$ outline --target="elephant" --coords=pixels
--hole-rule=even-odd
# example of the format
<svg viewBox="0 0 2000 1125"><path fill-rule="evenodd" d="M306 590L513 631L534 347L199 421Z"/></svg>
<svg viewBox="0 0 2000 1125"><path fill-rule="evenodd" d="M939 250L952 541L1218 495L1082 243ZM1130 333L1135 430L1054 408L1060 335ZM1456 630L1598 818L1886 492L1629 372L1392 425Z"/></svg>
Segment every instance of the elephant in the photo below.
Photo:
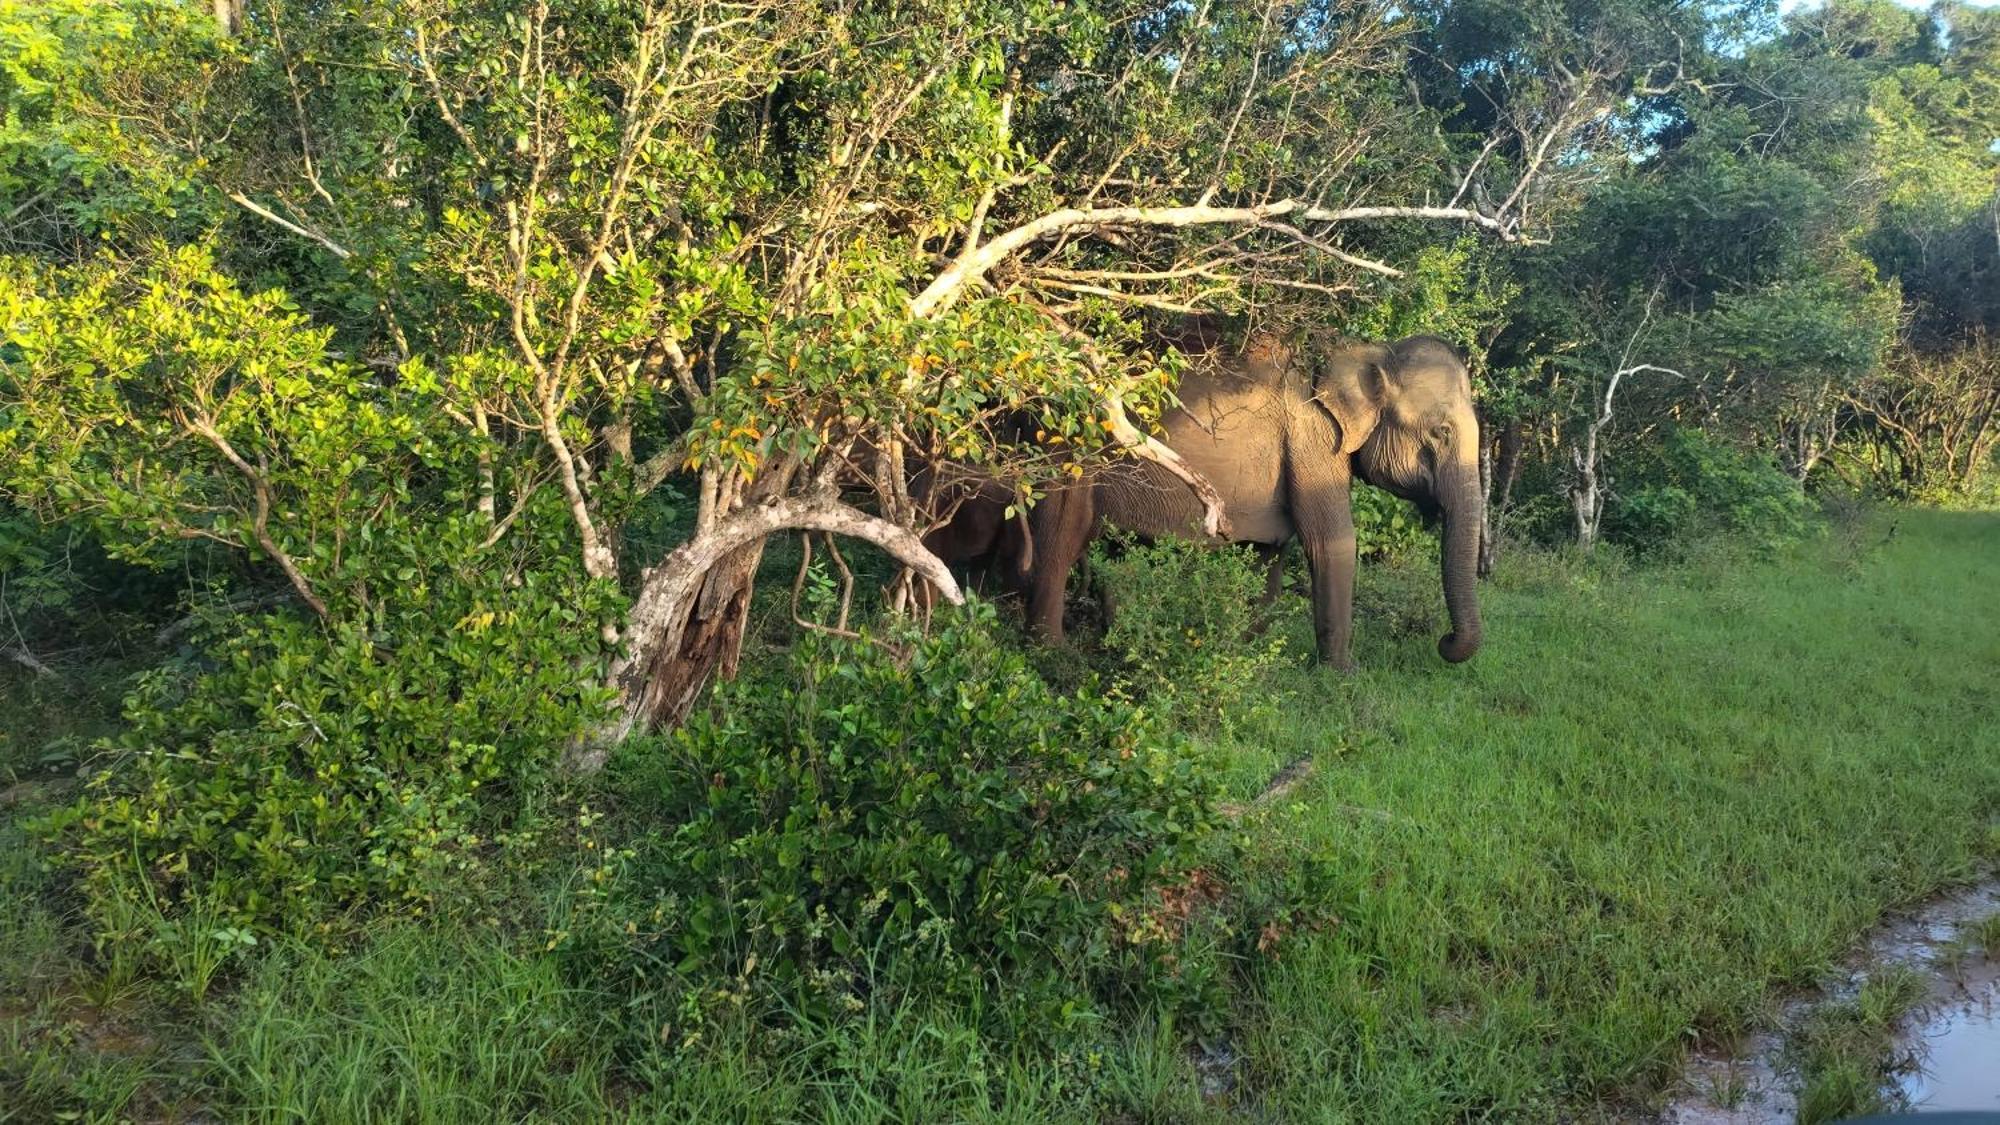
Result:
<svg viewBox="0 0 2000 1125"><path fill-rule="evenodd" d="M927 468L916 474L908 489L919 507L944 517L922 535L923 546L952 569L967 571L974 587L1015 595L1026 593L1033 557L1026 516L1009 512L1017 497L1013 487L997 480L959 471L943 471ZM919 606L929 609L933 592L925 583L917 584Z"/></svg>
<svg viewBox="0 0 2000 1125"><path fill-rule="evenodd" d="M1239 355L1212 348L1192 356L1193 368L1179 384L1180 405L1164 416L1165 443L1219 492L1233 542L1253 544L1268 558L1297 536L1309 563L1318 656L1327 664L1350 670L1356 542L1351 505L1352 481L1357 478L1415 503L1429 520L1442 520L1441 575L1451 626L1436 647L1445 661L1470 660L1482 643L1482 628L1475 590L1484 498L1478 468L1479 428L1466 362L1451 344L1435 336L1414 336L1389 345L1338 339L1294 352L1269 336L1253 338ZM1036 560L1029 578L1029 624L1046 642L1061 642L1064 593L1069 572L1103 524L1148 538L1200 535L1202 507L1188 485L1153 461L1130 459L1117 462L1043 498L1030 513Z"/></svg>

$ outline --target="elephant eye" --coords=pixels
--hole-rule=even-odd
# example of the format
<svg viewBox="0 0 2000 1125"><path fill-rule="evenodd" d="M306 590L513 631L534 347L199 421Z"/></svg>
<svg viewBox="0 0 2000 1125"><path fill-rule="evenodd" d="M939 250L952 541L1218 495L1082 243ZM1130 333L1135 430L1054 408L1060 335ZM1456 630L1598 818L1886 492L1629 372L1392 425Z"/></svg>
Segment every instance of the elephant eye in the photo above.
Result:
<svg viewBox="0 0 2000 1125"><path fill-rule="evenodd" d="M1432 429L1431 433L1431 437L1438 441L1444 441L1449 439L1453 430L1449 423L1442 423Z"/></svg>

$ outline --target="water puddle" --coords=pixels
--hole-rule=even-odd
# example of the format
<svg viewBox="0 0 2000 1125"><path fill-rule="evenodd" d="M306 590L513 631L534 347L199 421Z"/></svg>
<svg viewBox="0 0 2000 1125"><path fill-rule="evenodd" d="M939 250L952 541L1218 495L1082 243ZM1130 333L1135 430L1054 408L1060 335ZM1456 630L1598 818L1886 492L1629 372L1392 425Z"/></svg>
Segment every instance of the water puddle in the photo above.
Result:
<svg viewBox="0 0 2000 1125"><path fill-rule="evenodd" d="M1738 1045L1737 1051L1701 1053L1688 1060L1680 1090L1661 1117L1665 1125L1776 1125L1797 1119L1797 1080L1783 1066L1784 1030L1797 1026L1818 1003L1853 997L1871 969L1903 965L1931 976L1930 997L1907 1018L1894 1047L1902 1064L1891 1096L1914 1112L2000 1111L2000 958L1998 950L1979 951L1971 936L1977 923L2000 914L2000 878L1935 901L1912 915L1876 929L1851 963L1846 979L1822 995L1792 1000L1780 1013L1779 1030L1761 1033Z"/></svg>
<svg viewBox="0 0 2000 1125"><path fill-rule="evenodd" d="M1948 1000L1933 1006L1926 1021L1907 1038L1918 1062L1918 1067L1900 1081L1900 1092L1911 1107L1919 1111L2000 1111L2000 964L1983 957L1979 964L1954 976Z"/></svg>

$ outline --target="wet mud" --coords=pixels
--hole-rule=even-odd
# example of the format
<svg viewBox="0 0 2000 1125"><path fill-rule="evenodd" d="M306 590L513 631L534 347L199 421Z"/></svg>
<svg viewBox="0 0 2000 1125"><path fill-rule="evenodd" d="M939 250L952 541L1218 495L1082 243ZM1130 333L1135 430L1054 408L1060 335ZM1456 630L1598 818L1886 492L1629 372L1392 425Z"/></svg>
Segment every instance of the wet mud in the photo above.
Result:
<svg viewBox="0 0 2000 1125"><path fill-rule="evenodd" d="M1937 900L1874 931L1850 963L1845 978L1821 993L1797 998L1783 1006L1777 1029L1755 1034L1728 1051L1703 1052L1688 1060L1679 1088L1660 1119L1667 1125L1776 1125L1797 1119L1798 1076L1788 1071L1784 1057L1785 1036L1819 1005L1852 997L1871 972L1898 966L1923 971L1930 979L1929 997L1904 1019L1894 1046L1896 1079L1885 1093L1900 1112L2000 1111L2000 950L1981 950L1971 935L1982 920L2000 915L2000 878Z"/></svg>

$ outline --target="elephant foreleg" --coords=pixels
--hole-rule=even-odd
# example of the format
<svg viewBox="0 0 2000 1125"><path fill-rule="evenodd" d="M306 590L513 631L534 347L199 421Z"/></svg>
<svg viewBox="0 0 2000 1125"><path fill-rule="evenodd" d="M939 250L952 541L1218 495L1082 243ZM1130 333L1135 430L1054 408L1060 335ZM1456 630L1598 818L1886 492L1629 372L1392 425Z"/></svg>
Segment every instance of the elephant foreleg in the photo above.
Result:
<svg viewBox="0 0 2000 1125"><path fill-rule="evenodd" d="M1351 507L1351 481L1343 467L1337 478L1295 490L1292 500L1293 515L1310 568L1316 641L1320 660L1345 672L1354 668L1351 652L1353 596L1356 562L1356 538Z"/></svg>
<svg viewBox="0 0 2000 1125"><path fill-rule="evenodd" d="M1284 561L1284 544L1271 545L1258 543L1251 545L1266 568L1266 588L1256 604L1256 613L1249 630L1249 637L1254 638L1261 636L1268 628L1274 615L1274 608L1282 596L1283 592L1285 570Z"/></svg>
<svg viewBox="0 0 2000 1125"><path fill-rule="evenodd" d="M1283 596L1285 573L1285 543L1273 546L1258 544L1256 549L1266 566L1266 588L1260 604L1267 608L1275 604Z"/></svg>
<svg viewBox="0 0 2000 1125"><path fill-rule="evenodd" d="M1033 510L1031 537L1035 547L1029 582L1028 622L1031 632L1046 643L1061 644L1065 638L1063 620L1068 579L1097 528L1092 486L1085 484L1052 492L1041 499Z"/></svg>

